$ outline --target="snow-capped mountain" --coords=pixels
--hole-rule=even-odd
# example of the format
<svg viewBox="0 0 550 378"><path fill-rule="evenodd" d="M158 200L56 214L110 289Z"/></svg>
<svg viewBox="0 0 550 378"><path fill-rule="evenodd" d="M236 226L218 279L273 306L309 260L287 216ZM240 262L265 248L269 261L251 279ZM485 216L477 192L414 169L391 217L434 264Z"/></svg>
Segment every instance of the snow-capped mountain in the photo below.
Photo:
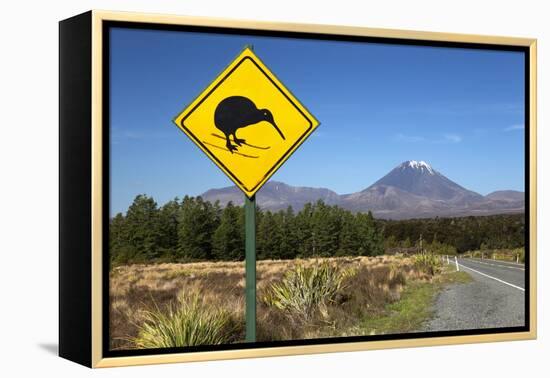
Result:
<svg viewBox="0 0 550 378"><path fill-rule="evenodd" d="M436 173L433 169L429 164L424 161L422 161L410 160L403 163L398 167L396 167L402 170L404 170L411 169L423 172L427 172L429 174L433 175Z"/></svg>
<svg viewBox="0 0 550 378"><path fill-rule="evenodd" d="M373 187L382 185L395 187L406 192L436 200L452 201L468 199L469 201L482 200L483 196L472 191L466 189L447 178L435 170L427 163L423 161L418 162L413 160L402 163L372 185L368 190Z"/></svg>
<svg viewBox="0 0 550 378"><path fill-rule="evenodd" d="M322 188L296 187L274 181L269 182L258 192L257 201L261 208L274 211L284 209L290 205L296 210L300 210L306 202L314 202L320 199L331 205L337 205L350 210L362 212L371 211L379 218L396 219L434 217L432 216L452 216L483 215L518 212L524 212L524 193L515 191L498 191L484 196L463 187L452 181L436 170L429 164L423 161L410 160L402 163L393 169L386 175L362 191L350 194L340 195L328 189ZM201 197L212 202L219 200L222 205L230 201L239 205L243 203L243 194L235 187L208 190Z"/></svg>

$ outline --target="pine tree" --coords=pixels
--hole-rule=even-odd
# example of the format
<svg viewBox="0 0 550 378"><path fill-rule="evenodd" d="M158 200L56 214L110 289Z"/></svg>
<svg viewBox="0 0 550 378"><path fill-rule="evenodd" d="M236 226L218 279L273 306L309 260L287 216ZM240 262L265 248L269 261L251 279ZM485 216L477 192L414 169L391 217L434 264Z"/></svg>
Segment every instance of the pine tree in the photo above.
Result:
<svg viewBox="0 0 550 378"><path fill-rule="evenodd" d="M298 253L298 247L299 243L298 239L296 223L294 212L292 206L288 206L285 212L280 211L280 224L281 236L279 257L282 259L291 259L295 258Z"/></svg>
<svg viewBox="0 0 550 378"><path fill-rule="evenodd" d="M295 233L297 248L297 257L304 258L312 256L314 251L313 246L312 218L313 216L313 205L310 203L306 203L301 211L300 210L294 219Z"/></svg>
<svg viewBox="0 0 550 378"><path fill-rule="evenodd" d="M359 254L366 256L373 256L383 254L383 236L377 225L371 212L366 213L358 213L356 216L358 227L358 234L360 243Z"/></svg>
<svg viewBox="0 0 550 378"><path fill-rule="evenodd" d="M112 264L121 264L129 262L134 257L135 253L129 246L127 231L126 220L125 216L121 213L117 213L110 221L109 232L109 250L110 260Z"/></svg>
<svg viewBox="0 0 550 378"><path fill-rule="evenodd" d="M361 250L361 245L360 241L358 223L355 216L349 211L341 210L340 212L341 230L339 234L339 247L337 255L342 256L355 256L360 254Z"/></svg>
<svg viewBox="0 0 550 378"><path fill-rule="evenodd" d="M336 208L328 206L321 200L319 200L314 207L311 224L312 228L312 256L326 257L333 256L338 249L338 235L340 230L340 226L338 218L336 214Z"/></svg>
<svg viewBox="0 0 550 378"><path fill-rule="evenodd" d="M178 225L178 256L181 257L194 260L207 260L212 258L212 237L219 223L219 212L216 206L207 201L205 201L200 197L195 198L186 196L181 203L181 208Z"/></svg>
<svg viewBox="0 0 550 378"><path fill-rule="evenodd" d="M175 256L178 245L178 232L180 205L178 198L173 199L161 207L159 214L159 231L160 235L159 244L159 248L161 256L171 257Z"/></svg>
<svg viewBox="0 0 550 378"><path fill-rule="evenodd" d="M235 207L230 201L221 213L220 223L213 235L213 242L212 246L213 250L213 258L220 260L244 260L244 255L245 247L242 229L243 229L241 220L243 211L242 207Z"/></svg>
<svg viewBox="0 0 550 378"><path fill-rule="evenodd" d="M126 228L128 245L135 254L136 258L140 260L149 260L158 256L159 249L158 249L160 237L159 223L159 211L156 203L153 198L145 195L137 195L127 212L126 219Z"/></svg>
<svg viewBox="0 0 550 378"><path fill-rule="evenodd" d="M275 215L269 211L265 211L262 216L261 221L258 226L257 233L257 243L256 243L259 259L280 259L281 237L281 231Z"/></svg>

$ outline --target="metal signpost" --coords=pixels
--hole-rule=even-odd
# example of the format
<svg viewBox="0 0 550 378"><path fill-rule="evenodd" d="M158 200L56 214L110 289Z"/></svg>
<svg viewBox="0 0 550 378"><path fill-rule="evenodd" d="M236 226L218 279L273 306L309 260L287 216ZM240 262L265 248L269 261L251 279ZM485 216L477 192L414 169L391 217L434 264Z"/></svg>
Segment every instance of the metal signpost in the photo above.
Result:
<svg viewBox="0 0 550 378"><path fill-rule="evenodd" d="M254 53L248 46L225 68L217 78L174 119L175 124L245 193L245 214L246 326L246 342L256 341L256 303L255 194L320 124Z"/></svg>
<svg viewBox="0 0 550 378"><path fill-rule="evenodd" d="M252 342L256 341L256 268L255 229L255 213L256 209L255 202L255 197L249 198L245 196L245 287L246 295L245 299L246 303L245 317L246 321L246 342Z"/></svg>

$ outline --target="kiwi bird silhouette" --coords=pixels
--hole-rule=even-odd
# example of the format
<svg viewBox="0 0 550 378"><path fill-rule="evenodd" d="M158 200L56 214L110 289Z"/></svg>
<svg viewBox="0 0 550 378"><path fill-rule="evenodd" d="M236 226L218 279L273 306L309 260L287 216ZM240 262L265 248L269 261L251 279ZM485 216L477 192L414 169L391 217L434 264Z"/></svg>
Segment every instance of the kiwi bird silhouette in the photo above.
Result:
<svg viewBox="0 0 550 378"><path fill-rule="evenodd" d="M240 96L232 96L224 99L217 105L214 116L214 121L216 128L223 132L226 138L226 146L231 153L237 150L237 145L240 146L247 141L237 138L236 133L238 129L257 124L263 121L269 122L277 131L284 140L285 137L277 125L270 110L266 109L258 109L252 100L246 97ZM232 134L233 140L236 145L235 147L229 139Z"/></svg>

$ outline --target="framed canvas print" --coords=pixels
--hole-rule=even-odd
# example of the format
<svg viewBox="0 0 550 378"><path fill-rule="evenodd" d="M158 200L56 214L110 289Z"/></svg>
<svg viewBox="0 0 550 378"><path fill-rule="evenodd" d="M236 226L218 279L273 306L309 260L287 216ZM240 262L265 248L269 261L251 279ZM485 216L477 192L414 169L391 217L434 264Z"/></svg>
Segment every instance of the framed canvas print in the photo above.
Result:
<svg viewBox="0 0 550 378"><path fill-rule="evenodd" d="M91 11L60 22L60 193L59 352L62 357L90 367L100 367L527 339L536 338L536 40L530 39L301 24L268 23L161 15Z"/></svg>

